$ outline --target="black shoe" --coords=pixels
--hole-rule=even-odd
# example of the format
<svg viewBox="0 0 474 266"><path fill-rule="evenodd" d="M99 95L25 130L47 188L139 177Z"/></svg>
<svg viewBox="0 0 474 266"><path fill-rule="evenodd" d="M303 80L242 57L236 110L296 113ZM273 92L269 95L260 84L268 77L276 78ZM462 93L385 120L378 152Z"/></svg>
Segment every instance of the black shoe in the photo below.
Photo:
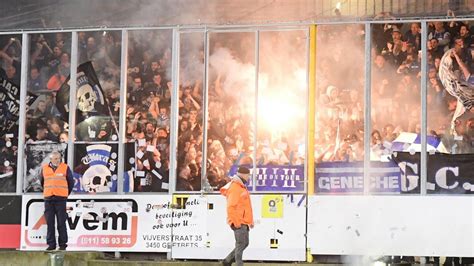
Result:
<svg viewBox="0 0 474 266"><path fill-rule="evenodd" d="M56 247L51 246L47 246L49 247L45 250L48 251L56 250Z"/></svg>
<svg viewBox="0 0 474 266"><path fill-rule="evenodd" d="M67 246L68 245L63 245L65 246L61 246L60 245L59 250L63 251L66 250Z"/></svg>
<svg viewBox="0 0 474 266"><path fill-rule="evenodd" d="M223 260L222 263L223 266L230 266L233 264L228 262L224 260Z"/></svg>

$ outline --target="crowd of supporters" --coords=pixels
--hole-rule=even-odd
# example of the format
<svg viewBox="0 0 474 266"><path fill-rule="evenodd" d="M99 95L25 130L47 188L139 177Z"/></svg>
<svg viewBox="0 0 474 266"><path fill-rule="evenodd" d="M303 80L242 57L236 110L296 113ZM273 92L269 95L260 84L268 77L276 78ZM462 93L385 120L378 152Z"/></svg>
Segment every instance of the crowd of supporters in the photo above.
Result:
<svg viewBox="0 0 474 266"><path fill-rule="evenodd" d="M55 104L55 95L70 73L70 53L71 47L70 38L70 34L60 33L52 34L35 34L31 35L29 50L30 56L28 71L29 71L28 82L28 92L38 96L38 97L31 105L27 107L26 126L26 137L27 143L50 141L54 142L67 141L67 121L61 118Z"/></svg>
<svg viewBox="0 0 474 266"><path fill-rule="evenodd" d="M318 46L318 85L319 95L316 123L316 161L362 161L364 153L363 144L364 124L370 121L364 121L364 54L362 49L364 45L364 26L347 25L320 27L319 34L321 45ZM421 26L417 23L405 24L404 23L373 24L372 39L371 127L371 160L379 160L392 152L392 143L403 132L421 134L421 59ZM454 137L450 129L450 123L458 100L449 94L442 85L438 75L441 58L448 49L454 48L467 66L473 70L473 56L474 46L471 33L473 29L468 22L433 22L428 24L428 80L427 95L428 135L439 138L449 152L460 153L472 153L474 149L474 120L472 112L467 112L456 121L456 130L460 136ZM454 68L458 71L460 67L455 64Z"/></svg>
<svg viewBox="0 0 474 266"><path fill-rule="evenodd" d="M171 78L171 31L135 31L130 33L128 52L126 124L126 137L128 141L137 143L133 154L128 155L134 158L136 167L133 191L156 192L168 190L169 161L170 151L170 129L171 93L172 89Z"/></svg>
<svg viewBox="0 0 474 266"><path fill-rule="evenodd" d="M298 142L287 132L274 137L271 131L262 127L255 133L253 105L255 101L254 82L235 82L236 77L211 64L206 108L204 92L204 44L201 36L181 40L180 55L180 79L178 87L178 105L177 190L202 190L201 173L206 172L205 185L216 189L225 184L229 169L236 164L262 164L291 165L303 163L305 153L299 150L304 140ZM145 171L144 177L135 177L134 191L155 191L168 190L162 178L169 175L171 105L172 86L171 79L171 31L130 31L128 50L126 120L126 139L136 145L133 163L136 171ZM315 143L317 161L362 161L364 154L363 140L364 122L364 27L359 25L321 26L318 31L316 124ZM419 24L386 23L373 25L371 110L372 115L371 158L377 160L391 152L391 144L401 132L421 133L421 30ZM28 86L28 92L39 97L27 109L26 143L67 142L69 133L67 121L56 108L56 94L68 77L70 70L71 34L67 33L31 34ZM438 77L439 63L446 50L454 47L462 60L470 69L474 68L472 26L467 22L429 22L428 37L428 134L440 138L449 151L456 143L454 153L469 153L473 151L474 121L472 113L468 112L455 122L459 136L454 138L449 130L451 118L457 103L456 98L447 93ZM91 61L98 76L111 113L94 121L94 126L83 120L76 125L76 141L117 141L118 118L120 107L120 86L121 43L120 32L78 32L78 64ZM228 34L220 38L218 33L210 44L210 56L220 55L224 49L235 64L254 66L254 42L248 35ZM9 79L19 84L21 44L19 39L8 36L1 39L3 46L0 56L2 68ZM11 144L1 146L15 151L2 152L3 156L14 156L17 147L5 136L2 140ZM204 111L207 107L208 118L206 143L203 143ZM276 34L267 43L274 46L286 42ZM294 39L290 42L299 50L304 49L305 42ZM203 145L207 146L207 157L203 160ZM258 141L256 146L252 145L255 137ZM159 174L151 174L154 169Z"/></svg>
<svg viewBox="0 0 474 266"><path fill-rule="evenodd" d="M30 59L29 63L28 92L38 97L31 106L27 106L26 133L27 143L37 143L42 141L59 142L67 142L69 134L68 129L68 118L61 115L56 105L56 98L58 91L65 82L70 73L71 33L60 33L46 34L32 34L30 41ZM119 108L120 58L120 33L114 32L79 32L78 37L78 64L90 61L92 62L105 94L111 107L111 114L117 120ZM80 120L76 127L76 141L96 141L117 140L112 129L113 121L109 118L103 118L97 124L97 133L93 135L82 133L90 129L86 123L82 124Z"/></svg>

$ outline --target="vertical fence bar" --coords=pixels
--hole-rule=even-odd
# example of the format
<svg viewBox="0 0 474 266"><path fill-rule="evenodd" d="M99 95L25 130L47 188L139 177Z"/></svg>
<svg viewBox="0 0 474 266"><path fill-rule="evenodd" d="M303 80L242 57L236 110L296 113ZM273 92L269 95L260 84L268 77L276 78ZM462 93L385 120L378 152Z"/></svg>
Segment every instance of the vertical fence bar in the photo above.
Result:
<svg viewBox="0 0 474 266"><path fill-rule="evenodd" d="M70 167L73 168L74 162L74 149L75 151L74 143L75 137L76 119L75 115L76 105L77 100L76 95L77 85L76 81L77 77L78 55L78 35L77 31L73 31L71 38L71 56L70 73L70 77L69 108L69 116L68 120L69 126L69 132L67 152L67 162Z"/></svg>
<svg viewBox="0 0 474 266"><path fill-rule="evenodd" d="M120 91L120 100L119 121L119 125L118 140L119 144L118 151L118 169L117 192L119 194L124 194L124 184L126 148L125 146L126 142L126 107L127 81L128 53L128 30L122 30L121 56L121 60ZM134 180L129 180L132 184ZM129 179L133 178L129 176Z"/></svg>
<svg viewBox="0 0 474 266"><path fill-rule="evenodd" d="M202 166L201 173L201 192L209 192L208 189L210 189L206 174L207 174L207 150L208 146L207 143L208 131L207 133L208 125L208 105L209 101L208 97L209 83L209 52L210 54L209 47L209 32L206 27L204 38L204 49L205 53L204 64L204 72L203 101L202 105L203 117L203 139L202 143L203 147Z"/></svg>
<svg viewBox="0 0 474 266"><path fill-rule="evenodd" d="M309 162L308 159L308 152L310 133L309 134L310 125L309 123L311 115L309 112L310 109L309 104L310 99L309 84L309 78L310 72L309 74L310 56L310 42L311 42L310 38L311 26L305 30L305 35L306 45L305 47L306 55L305 70L306 68L305 82L306 98L309 101L305 105L305 113L304 122L305 120L304 132L306 132L305 137L304 143L305 147L303 177L304 175L304 192L308 194L308 182L309 176L307 175ZM314 181L314 175L313 178ZM313 164L314 166L314 161Z"/></svg>
<svg viewBox="0 0 474 266"><path fill-rule="evenodd" d="M256 179L257 171L256 173L257 166L256 168L257 160L257 149L258 141L257 137L258 129L258 102L259 80L259 65L260 59L259 55L260 47L260 32L258 29L255 33L255 49L254 53L255 59L255 86L254 93L255 91L254 106L255 113L254 118L254 129L253 144L254 148L253 153L253 158L254 158L252 167L253 167L252 175L253 191L256 192Z"/></svg>
<svg viewBox="0 0 474 266"><path fill-rule="evenodd" d="M171 105L170 144L170 165L169 188L169 194L174 193L176 189L177 169L177 152L178 130L178 118L179 114L178 110L179 84L179 65L180 43L180 37L178 29L173 29L173 33L172 56L172 86L173 90L171 94Z"/></svg>
<svg viewBox="0 0 474 266"><path fill-rule="evenodd" d="M365 23L365 79L364 102L364 194L369 194L370 190L370 156L371 116L371 51L371 23Z"/></svg>
<svg viewBox="0 0 474 266"><path fill-rule="evenodd" d="M308 89L308 122L307 149L307 170L306 174L308 179L307 186L308 195L314 194L315 174L314 142L315 140L315 105L316 77L316 47L317 25L310 25L309 44L309 66Z"/></svg>
<svg viewBox="0 0 474 266"><path fill-rule="evenodd" d="M23 190L23 182L25 174L24 168L25 158L25 145L26 111L26 102L28 86L27 85L28 74L29 58L29 35L26 33L22 33L21 68L20 85L20 103L19 118L18 141L17 161L16 192L17 195L21 195Z"/></svg>
<svg viewBox="0 0 474 266"><path fill-rule="evenodd" d="M422 112L421 123L421 153L420 160L421 170L420 191L421 195L426 195L427 169L427 131L427 58L427 21L422 21L421 25L422 29L421 36L422 59L421 70L421 108Z"/></svg>

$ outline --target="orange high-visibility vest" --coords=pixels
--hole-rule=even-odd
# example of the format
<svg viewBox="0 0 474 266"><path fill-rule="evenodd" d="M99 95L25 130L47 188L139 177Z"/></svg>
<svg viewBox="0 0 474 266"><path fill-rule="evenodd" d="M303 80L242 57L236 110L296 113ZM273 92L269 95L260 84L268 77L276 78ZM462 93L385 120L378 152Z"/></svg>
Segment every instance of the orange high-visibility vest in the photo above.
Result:
<svg viewBox="0 0 474 266"><path fill-rule="evenodd" d="M58 167L55 172L49 165L44 165L43 168L44 188L43 193L44 197L58 196L63 197L68 197L69 192L68 189L68 185L66 175L67 177L67 171L68 167L65 163L61 163Z"/></svg>
<svg viewBox="0 0 474 266"><path fill-rule="evenodd" d="M227 222L229 225L233 225L238 228L243 224L250 225L254 225L253 217L253 213L251 203L250 195L245 185L240 182L235 181L231 181L219 190L222 195L226 196L227 200Z"/></svg>

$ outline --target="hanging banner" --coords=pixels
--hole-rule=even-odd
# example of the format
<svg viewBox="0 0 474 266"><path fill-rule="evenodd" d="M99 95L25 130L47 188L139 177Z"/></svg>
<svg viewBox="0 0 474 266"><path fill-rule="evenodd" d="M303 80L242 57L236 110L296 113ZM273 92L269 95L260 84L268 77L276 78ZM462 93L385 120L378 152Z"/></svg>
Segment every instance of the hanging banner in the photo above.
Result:
<svg viewBox="0 0 474 266"><path fill-rule="evenodd" d="M325 162L323 163L316 164L315 171L315 176L316 180L315 185L315 190L317 193L344 194L351 194L364 193L364 166L363 162ZM399 193L404 190L402 188L401 171L397 164L393 162L371 162L370 171L370 193Z"/></svg>
<svg viewBox="0 0 474 266"><path fill-rule="evenodd" d="M26 173L24 183L24 192L42 192L43 190L40 181L40 172L43 165L50 162L50 156L53 151L57 151L61 153L64 161L66 161L67 148L67 144L63 143L55 143L46 142L42 143L28 143L26 146Z"/></svg>
<svg viewBox="0 0 474 266"><path fill-rule="evenodd" d="M91 62L86 62L78 66L77 71L77 78L76 82L77 88L77 93L76 97L77 101L76 118L76 136L78 140L91 141L102 141L107 140L118 141L118 128L108 104L108 101ZM68 120L70 110L69 106L70 86L70 75L59 89L56 96L56 105L64 122Z"/></svg>
<svg viewBox="0 0 474 266"><path fill-rule="evenodd" d="M74 192L81 192L96 193L105 192L117 192L117 171L118 149L118 144L75 144L75 160L73 172L75 181Z"/></svg>
<svg viewBox="0 0 474 266"><path fill-rule="evenodd" d="M175 247L200 248L205 247L206 239L206 222L207 202L198 195L181 196L180 204L174 204L170 195L134 195L133 197L113 196L102 197L98 198L91 195L73 195L67 201L68 218L66 224L68 232L68 251L101 251L168 252ZM23 195L21 250L43 250L47 248L46 239L47 226L44 216L44 202L40 195Z"/></svg>
<svg viewBox="0 0 474 266"><path fill-rule="evenodd" d="M5 134L13 134L17 135L16 131L13 130L18 121L19 117L20 107L20 87L9 80L7 78L3 73L0 73L0 136L3 136ZM28 107L36 100L37 96L30 93L28 93L27 97L27 101Z"/></svg>
<svg viewBox="0 0 474 266"><path fill-rule="evenodd" d="M15 192L16 188L17 169L16 157L18 146L18 125L20 110L20 87L16 84L7 78L6 74L0 66L0 94L0 147L2 147L2 151L0 155L0 192ZM31 103L36 100L37 96L28 92L26 102L27 106L31 106Z"/></svg>
<svg viewBox="0 0 474 266"><path fill-rule="evenodd" d="M134 169L133 192L168 192L169 188L169 171L167 163L162 163L162 157L160 152L155 145L147 145L146 139L138 139L134 146L134 150L130 152L136 156L133 157L129 156L129 161L131 161L135 164Z"/></svg>
<svg viewBox="0 0 474 266"><path fill-rule="evenodd" d="M284 192L288 191L295 192L304 192L305 175L304 174L304 165L290 166L262 165L256 166L256 181L255 185L256 191L279 191ZM229 172L229 176L236 175L239 165L233 165ZM254 185L251 178L247 186L249 190L252 190ZM253 166L249 165L241 165L250 169L251 175L253 174Z"/></svg>
<svg viewBox="0 0 474 266"><path fill-rule="evenodd" d="M453 154L438 153L434 154L429 154L427 160L427 181L426 188L428 194L474 194L474 180L471 175L474 171L474 154ZM420 193L421 168L420 157L420 153L394 152L390 162L371 162L370 172L370 193L403 193L416 194ZM316 174L315 191L319 193L342 194L359 194L364 192L364 168L362 162L353 162L349 163L341 162L328 162L316 164Z"/></svg>
<svg viewBox="0 0 474 266"><path fill-rule="evenodd" d="M427 181L426 188L428 194L474 194L474 179L471 174L474 173L474 154L445 154L435 153L437 154L428 155L427 162ZM397 153L397 156L393 156L393 160L400 164L403 164L405 168L410 170L415 179L419 180L421 165L419 159L419 153L415 156L411 155L408 153ZM419 182L412 182L411 186L419 186Z"/></svg>
<svg viewBox="0 0 474 266"><path fill-rule="evenodd" d="M17 122L19 117L19 113L20 105L19 101L20 99L20 90L19 86L15 85L4 76L0 75L0 136L1 136L7 133L13 133L11 131Z"/></svg>

